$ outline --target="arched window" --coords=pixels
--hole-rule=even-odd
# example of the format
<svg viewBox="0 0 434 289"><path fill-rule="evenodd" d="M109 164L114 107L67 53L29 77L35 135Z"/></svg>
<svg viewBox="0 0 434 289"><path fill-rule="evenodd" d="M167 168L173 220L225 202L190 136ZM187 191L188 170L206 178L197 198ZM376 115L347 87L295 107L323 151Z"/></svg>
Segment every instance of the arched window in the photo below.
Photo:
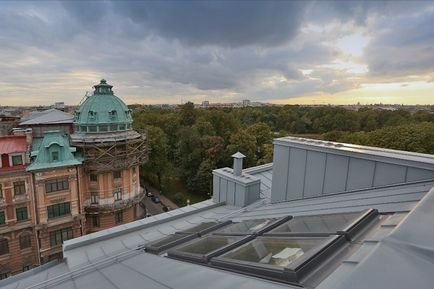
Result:
<svg viewBox="0 0 434 289"><path fill-rule="evenodd" d="M116 120L117 118L117 111L113 109L114 110L110 110L109 112L109 116L111 120Z"/></svg>
<svg viewBox="0 0 434 289"><path fill-rule="evenodd" d="M91 120L95 120L97 115L97 112L92 110L91 109L88 113L89 119Z"/></svg>

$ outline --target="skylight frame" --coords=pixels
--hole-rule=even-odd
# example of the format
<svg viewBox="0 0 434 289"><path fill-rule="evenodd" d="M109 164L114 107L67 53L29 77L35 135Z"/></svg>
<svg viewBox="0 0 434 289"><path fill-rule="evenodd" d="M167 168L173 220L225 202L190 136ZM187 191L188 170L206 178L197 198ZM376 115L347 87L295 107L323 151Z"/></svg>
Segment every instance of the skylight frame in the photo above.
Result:
<svg viewBox="0 0 434 289"><path fill-rule="evenodd" d="M144 245L145 251L151 253L156 254L160 254L170 249L198 238L208 233L232 223L229 219L228 221L220 222L216 221L206 222L203 223L217 223L214 225L209 227L202 230L196 231L187 231L202 224L198 224L192 228L180 231L175 232L171 234L150 242ZM160 242L166 238L172 237L170 236L183 236L183 237L159 246L155 245L156 243Z"/></svg>
<svg viewBox="0 0 434 289"><path fill-rule="evenodd" d="M233 223L231 220L226 220L228 221L221 222L215 221L205 222L198 224L195 226L191 228L175 232L175 234L195 234L199 236L199 237L209 233ZM201 230L195 231L191 230L198 226L205 223L216 223L216 224L207 228Z"/></svg>
<svg viewBox="0 0 434 289"><path fill-rule="evenodd" d="M255 235L243 235L245 236L234 235L228 236L211 234L203 237L191 240L184 244L175 247L167 251L167 256L174 259L191 261L197 263L202 263L207 264L211 258L224 254L229 251L238 247L255 239ZM211 238L214 237L222 238L220 237L235 238L239 237L239 240L205 254L192 253L180 251L183 247L196 243L206 238Z"/></svg>
<svg viewBox="0 0 434 289"><path fill-rule="evenodd" d="M285 217L277 218L262 218L252 219L242 220L238 222L234 222L226 227L221 228L221 229L214 232L213 231L213 235L234 236L256 235L259 236L275 228L292 219L294 217L290 215ZM260 229L255 231L237 232L223 232L223 230L230 227L231 226L236 225L245 221L261 220L259 219L261 219L263 220L268 219L275 219L275 220Z"/></svg>
<svg viewBox="0 0 434 289"><path fill-rule="evenodd" d="M160 242L166 238L168 238L177 234L171 234L161 238L150 242L146 244L145 243L144 249L145 247L146 252L157 254L159 254L171 248L176 246L187 242L197 238L197 235L193 234L178 234L182 236L184 236L180 238L171 242L164 244L160 246L154 245L159 242Z"/></svg>
<svg viewBox="0 0 434 289"><path fill-rule="evenodd" d="M285 267L255 262L232 259L222 255L214 257L209 260L210 265L216 268L235 272L275 281L298 285L300 285L301 279L320 265L331 255L335 253L338 249L347 243L344 236L336 235L325 237L294 237L272 236L259 236L237 248L234 248L233 250L242 248L243 246L247 246L256 239L273 239L296 240L307 240L322 239L324 240L313 248L307 251L301 256L290 263ZM227 251L225 254L231 251Z"/></svg>
<svg viewBox="0 0 434 289"><path fill-rule="evenodd" d="M353 220L340 229L335 231L323 232L273 232L272 230L276 229L278 226L264 233L263 235L271 237L273 236L278 237L293 237L297 236L304 237L325 237L333 235L343 235L349 240L353 239L362 229L378 215L378 210L374 209L368 209L358 212L346 212L349 213L360 213ZM330 215L328 214L319 214L317 215L295 216L286 222L291 222L297 218L310 217L324 215ZM341 213L336 213L336 215L345 214L345 212ZM283 225L285 222L284 222L280 225Z"/></svg>

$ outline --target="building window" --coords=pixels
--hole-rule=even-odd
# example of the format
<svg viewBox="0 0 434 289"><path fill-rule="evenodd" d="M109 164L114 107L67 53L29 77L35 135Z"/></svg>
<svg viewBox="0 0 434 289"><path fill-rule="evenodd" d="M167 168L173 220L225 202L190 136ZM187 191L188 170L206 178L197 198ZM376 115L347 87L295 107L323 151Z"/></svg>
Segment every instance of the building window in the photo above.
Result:
<svg viewBox="0 0 434 289"><path fill-rule="evenodd" d="M8 254L9 252L9 247L8 240L5 238L1 238L0 241L0 255Z"/></svg>
<svg viewBox="0 0 434 289"><path fill-rule="evenodd" d="M88 126L88 131L91 132L97 132L97 127L94 125L90 125L92 126Z"/></svg>
<svg viewBox="0 0 434 289"><path fill-rule="evenodd" d="M121 224L123 221L123 212L121 211L117 212L115 212L115 223L117 224Z"/></svg>
<svg viewBox="0 0 434 289"><path fill-rule="evenodd" d="M25 186L25 182L23 181L17 181L19 182L15 182L13 183L14 189L14 195L20 195L25 194L26 190Z"/></svg>
<svg viewBox="0 0 434 289"><path fill-rule="evenodd" d="M115 171L114 170L113 175L114 179L120 179L121 177L121 171L119 170Z"/></svg>
<svg viewBox="0 0 434 289"><path fill-rule="evenodd" d="M23 272L30 270L33 268L32 264L28 265L23 266Z"/></svg>
<svg viewBox="0 0 434 289"><path fill-rule="evenodd" d="M49 233L50 241L50 246L53 246L60 245L65 241L73 238L73 232L71 227L68 228L60 229Z"/></svg>
<svg viewBox="0 0 434 289"><path fill-rule="evenodd" d="M98 216L91 216L92 223L92 227L100 227L100 217Z"/></svg>
<svg viewBox="0 0 434 289"><path fill-rule="evenodd" d="M102 132L107 132L108 130L108 126L106 125L99 125L99 131Z"/></svg>
<svg viewBox="0 0 434 289"><path fill-rule="evenodd" d="M113 124L111 125L110 126L110 130L113 131L117 131L118 127L117 124Z"/></svg>
<svg viewBox="0 0 434 289"><path fill-rule="evenodd" d="M113 192L114 199L115 201L122 200L122 192L121 188L115 188Z"/></svg>
<svg viewBox="0 0 434 289"><path fill-rule="evenodd" d="M98 204L99 202L99 194L96 192L91 192L91 204Z"/></svg>
<svg viewBox="0 0 434 289"><path fill-rule="evenodd" d="M22 207L20 208L16 208L16 215L17 221L24 221L28 219L28 212L27 207Z"/></svg>
<svg viewBox="0 0 434 289"><path fill-rule="evenodd" d="M109 111L109 116L111 120L116 120L117 118L117 112L116 110L113 110Z"/></svg>
<svg viewBox="0 0 434 289"><path fill-rule="evenodd" d="M4 211L0 211L0 225L2 225L6 223L5 213Z"/></svg>
<svg viewBox="0 0 434 289"><path fill-rule="evenodd" d="M13 166L22 165L23 165L23 160L22 155L13 155L12 157L11 155L12 164Z"/></svg>
<svg viewBox="0 0 434 289"><path fill-rule="evenodd" d="M87 132L87 126L81 126L81 132Z"/></svg>
<svg viewBox="0 0 434 289"><path fill-rule="evenodd" d="M94 120L96 119L97 113L97 112L90 110L88 113L89 119Z"/></svg>
<svg viewBox="0 0 434 289"><path fill-rule="evenodd" d="M98 178L96 174L91 173L89 177L90 177L90 181L93 182L97 182Z"/></svg>
<svg viewBox="0 0 434 289"><path fill-rule="evenodd" d="M59 179L55 180L46 181L45 186L46 193L56 192L57 191L68 190L69 188L69 183L68 179Z"/></svg>
<svg viewBox="0 0 434 289"><path fill-rule="evenodd" d="M119 130L125 130L125 124L120 124L119 126Z"/></svg>
<svg viewBox="0 0 434 289"><path fill-rule="evenodd" d="M64 202L66 203L61 203L53 205L48 206L47 209L48 214L48 218L53 218L70 214L70 202Z"/></svg>
<svg viewBox="0 0 434 289"><path fill-rule="evenodd" d="M26 235L21 235L19 239L20 247L20 249L25 249L31 247L31 235L29 234L24 234Z"/></svg>
<svg viewBox="0 0 434 289"><path fill-rule="evenodd" d="M1 273L0 274L0 280L2 280L8 278L10 276L10 272L3 272Z"/></svg>
<svg viewBox="0 0 434 289"><path fill-rule="evenodd" d="M58 161L59 161L59 152L57 151L55 151L51 153L52 159L53 162Z"/></svg>

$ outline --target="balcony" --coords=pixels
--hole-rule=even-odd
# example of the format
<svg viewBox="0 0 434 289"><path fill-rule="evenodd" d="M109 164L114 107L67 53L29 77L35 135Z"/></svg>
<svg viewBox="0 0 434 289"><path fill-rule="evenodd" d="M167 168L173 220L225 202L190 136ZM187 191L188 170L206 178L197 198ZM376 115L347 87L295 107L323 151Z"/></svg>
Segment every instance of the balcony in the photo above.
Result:
<svg viewBox="0 0 434 289"><path fill-rule="evenodd" d="M124 199L110 203L106 204L91 204L90 199L86 201L86 203L84 207L85 212L88 213L99 213L110 212L128 208L140 202L141 199L145 196L144 192L139 192L141 193L137 194L130 198Z"/></svg>

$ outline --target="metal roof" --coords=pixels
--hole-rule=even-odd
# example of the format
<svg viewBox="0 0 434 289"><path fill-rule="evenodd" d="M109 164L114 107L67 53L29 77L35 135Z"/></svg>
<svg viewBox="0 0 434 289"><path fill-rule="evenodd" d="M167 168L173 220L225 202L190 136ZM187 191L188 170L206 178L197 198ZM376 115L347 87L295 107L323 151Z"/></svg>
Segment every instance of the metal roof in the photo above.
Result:
<svg viewBox="0 0 434 289"><path fill-rule="evenodd" d="M50 280L40 285L49 288L103 288L129 288L136 287L140 284L149 284L149 288L189 288L203 287L208 282L207 288L223 288L249 286L244 288L291 288L286 285L280 285L272 282L188 263L137 251L138 246L153 240L157 240L178 230L188 228L200 223L212 220L239 220L276 217L290 214L301 215L357 211L367 208L376 208L381 212L393 213L363 242L353 254L342 262L337 269L317 286L322 289L335 288L348 276L356 274L358 266L371 255L382 241L393 232L434 185L434 181L426 181L412 184L391 186L379 189L362 190L357 193L340 194L310 199L272 204L264 199L244 208L231 207L214 203L210 200L92 234L67 241L64 246L64 254L67 261L35 275L15 281L6 288L26 288L26 284L34 285L43 280ZM63 273L68 274L61 277L50 278ZM64 278L57 285L57 278Z"/></svg>
<svg viewBox="0 0 434 289"><path fill-rule="evenodd" d="M314 150L327 152L328 151L339 151L344 155L355 155L362 156L365 158L370 157L374 159L380 158L383 159L387 159L394 163L419 163L424 164L428 168L434 169L434 155L428 154L405 151L381 148L343 143L309 139L297 137L284 137L282 138L278 138L273 141L274 144L286 145L286 146L306 148L307 147Z"/></svg>
<svg viewBox="0 0 434 289"><path fill-rule="evenodd" d="M26 152L27 150L27 145L26 136L0 136L0 154L8 154L13 153Z"/></svg>
<svg viewBox="0 0 434 289"><path fill-rule="evenodd" d="M75 150L76 151L75 147L71 147L69 144L69 138L58 131L46 131L44 135L43 139L35 142L32 149L31 156L37 157L35 159L27 169L29 171L69 166L77 165L81 164L81 160L77 159L74 155ZM53 152L57 152L57 160L53 160L51 155Z"/></svg>
<svg viewBox="0 0 434 289"><path fill-rule="evenodd" d="M49 124L73 124L73 115L56 109L49 109L44 111L35 111L30 114L20 122L20 126L34 125Z"/></svg>
<svg viewBox="0 0 434 289"><path fill-rule="evenodd" d="M434 218L434 180L429 180L356 190L345 193L333 194L277 203L270 203L270 193L273 165L269 164L242 171L261 179L261 199L246 207L233 207L210 200L67 241L64 245L64 254L66 262L34 274L14 277L11 281L7 279L0 282L6 288L135 288L140 287L155 288L292 288L291 286L264 280L253 277L180 261L143 252L139 249L146 243L156 240L180 230L189 228L203 222L232 220L237 221L262 218L272 218L290 215L298 216L333 213L355 212L370 208L377 209L381 214L381 222L371 227L363 239L351 243L351 250L341 256L323 272L314 272L320 277L312 287L320 289L369 288L430 288L434 282L434 245L434 234L431 229Z"/></svg>
<svg viewBox="0 0 434 289"><path fill-rule="evenodd" d="M131 112L123 101L112 92L111 87L113 86L106 84L106 80L102 79L100 84L96 85L93 95L87 96L83 103L82 102L76 112L74 124L79 125L109 124L114 123L132 123L132 119Z"/></svg>

